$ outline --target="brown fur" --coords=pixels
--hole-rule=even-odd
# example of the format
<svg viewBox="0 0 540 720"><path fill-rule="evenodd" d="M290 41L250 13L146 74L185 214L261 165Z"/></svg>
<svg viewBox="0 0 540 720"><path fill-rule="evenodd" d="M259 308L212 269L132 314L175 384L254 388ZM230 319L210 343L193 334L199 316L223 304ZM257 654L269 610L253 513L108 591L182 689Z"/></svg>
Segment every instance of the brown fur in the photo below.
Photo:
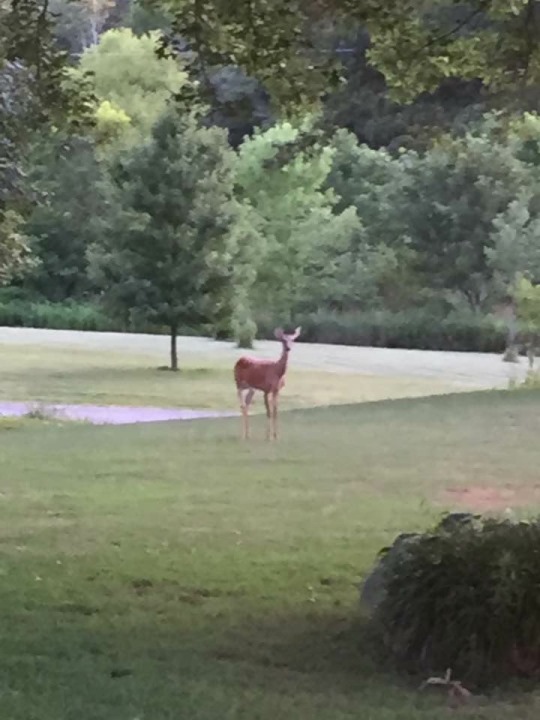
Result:
<svg viewBox="0 0 540 720"><path fill-rule="evenodd" d="M263 392L268 421L267 436L269 440L271 435L277 439L277 400L279 392L285 384L284 379L287 369L289 352L294 342L302 329L298 328L293 334L286 334L280 328L275 331L276 338L282 342L282 353L277 361L242 356L234 365L234 376L243 417L243 424L244 438L248 438L249 432L248 413L255 391Z"/></svg>

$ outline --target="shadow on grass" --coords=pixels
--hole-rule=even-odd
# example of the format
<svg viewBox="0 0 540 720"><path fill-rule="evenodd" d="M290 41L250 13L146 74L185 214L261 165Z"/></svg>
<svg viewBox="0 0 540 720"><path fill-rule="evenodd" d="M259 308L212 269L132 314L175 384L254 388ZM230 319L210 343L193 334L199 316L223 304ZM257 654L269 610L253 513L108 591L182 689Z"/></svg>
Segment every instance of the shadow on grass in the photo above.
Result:
<svg viewBox="0 0 540 720"><path fill-rule="evenodd" d="M218 660L231 663L245 663L253 667L301 674L318 682L323 675L326 688L343 689L357 689L365 683L389 681L406 687L408 681L384 666L384 661L372 629L366 619L337 612L313 612L306 615L289 615L275 616L266 622L255 620L247 621L244 625L229 630L212 654Z"/></svg>

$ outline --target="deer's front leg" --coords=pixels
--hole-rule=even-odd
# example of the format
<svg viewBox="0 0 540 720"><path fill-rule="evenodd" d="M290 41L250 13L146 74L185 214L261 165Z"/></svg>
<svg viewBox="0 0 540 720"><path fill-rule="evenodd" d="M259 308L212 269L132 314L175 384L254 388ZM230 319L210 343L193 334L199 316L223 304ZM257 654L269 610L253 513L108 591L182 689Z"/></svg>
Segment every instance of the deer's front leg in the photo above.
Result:
<svg viewBox="0 0 540 720"><path fill-rule="evenodd" d="M276 392L272 394L272 415L273 435L273 439L277 441L277 422L278 400L278 393Z"/></svg>

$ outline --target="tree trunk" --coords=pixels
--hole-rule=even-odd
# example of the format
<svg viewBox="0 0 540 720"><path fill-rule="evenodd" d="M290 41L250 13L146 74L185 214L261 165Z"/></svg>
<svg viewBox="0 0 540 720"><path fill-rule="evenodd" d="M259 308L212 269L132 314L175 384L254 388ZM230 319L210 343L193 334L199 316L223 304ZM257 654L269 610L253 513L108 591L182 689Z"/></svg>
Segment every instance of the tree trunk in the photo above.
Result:
<svg viewBox="0 0 540 720"><path fill-rule="evenodd" d="M178 329L176 324L171 324L170 329L170 368L173 372L178 370L177 342L177 331Z"/></svg>

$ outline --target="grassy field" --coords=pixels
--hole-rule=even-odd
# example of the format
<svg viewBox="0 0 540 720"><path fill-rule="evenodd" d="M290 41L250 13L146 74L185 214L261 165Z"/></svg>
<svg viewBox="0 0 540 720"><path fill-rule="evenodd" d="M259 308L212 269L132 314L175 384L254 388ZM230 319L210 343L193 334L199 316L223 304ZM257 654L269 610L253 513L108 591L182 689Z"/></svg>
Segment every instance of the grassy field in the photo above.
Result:
<svg viewBox="0 0 540 720"><path fill-rule="evenodd" d="M240 443L238 419L110 428L34 420L0 420L0 594L1 600L0 710L8 720L265 720L287 718L317 720L429 720L454 716L442 697L419 694L416 681L406 682L376 664L358 608L357 585L380 549L401 531L426 527L448 504L448 489L466 486L533 488L540 463L540 392L486 392L435 397L456 389L456 383L422 376L360 374L354 354L337 348L317 365L318 348L302 347L292 365L282 403L282 437L277 445L265 444L263 418L257 419L252 443ZM0 399L235 409L231 351L204 354L203 340L186 357L182 374L159 371L156 352L135 337L103 349L86 343L84 333L73 337L79 345L62 344L60 333L44 343L3 344L0 355ZM540 695L508 695L477 700L460 714L480 720L531 720L539 715ZM415 397L372 404L366 401ZM275 344L262 350L275 355Z"/></svg>
<svg viewBox="0 0 540 720"><path fill-rule="evenodd" d="M540 392L497 391L296 411L282 414L283 439L276 445L263 442L263 418L256 423L258 437L247 445L238 440L238 419L109 428L36 421L5 421L0 427L0 599L1 604L0 709L5 720L350 720L434 720L455 717L442 697L418 693L417 682L405 682L379 667L371 655L358 607L356 586L380 548L401 531L423 528L444 508L443 491L457 485L536 485L540 463ZM0 389L11 400L41 390L48 398L63 387L63 399L124 400L155 403L165 396L164 384L178 381L165 373L148 382L123 379L119 370L73 359L73 371L58 357L60 378L39 376L40 359L28 356L5 372L6 354ZM479 699L458 714L478 720L536 720L540 709L540 695L508 695ZM309 391L306 379L305 402L326 402L330 390L317 384ZM200 405L205 395L194 391L190 404ZM138 384L146 389L134 398L130 392ZM26 379L31 365L38 374Z"/></svg>
<svg viewBox="0 0 540 720"><path fill-rule="evenodd" d="M234 358L216 359L202 355L190 355L181 373L173 373L160 370L155 356L149 353L112 350L106 351L57 345L2 345L0 355L0 400L26 400L63 403L83 403L226 409L238 409L232 373ZM369 401L391 398L422 396L449 392L455 389L451 383L429 378L400 376L386 377L348 372L328 372L318 369L296 369L293 356L281 402L284 409ZM279 352L278 343L272 343L272 356ZM258 399L253 410L261 412L263 405Z"/></svg>

